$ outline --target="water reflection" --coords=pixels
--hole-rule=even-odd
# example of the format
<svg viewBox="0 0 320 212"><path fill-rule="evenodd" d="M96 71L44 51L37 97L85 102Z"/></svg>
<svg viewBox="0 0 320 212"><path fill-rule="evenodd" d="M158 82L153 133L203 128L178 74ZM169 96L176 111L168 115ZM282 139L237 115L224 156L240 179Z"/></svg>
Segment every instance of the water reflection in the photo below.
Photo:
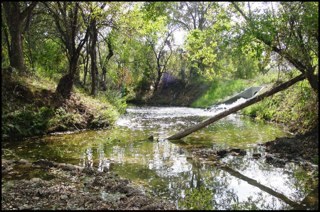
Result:
<svg viewBox="0 0 320 212"><path fill-rule="evenodd" d="M266 142L284 134L279 128L263 123L254 122L235 114L231 115L208 127L185 138L183 144L169 142L164 138L187 126L200 121L212 115L213 111L187 108L165 108L149 107L143 108L133 107L128 109L128 113L117 122L119 126L111 130L89 131L71 135L57 135L18 144L11 143L4 147L13 149L15 154L25 159L46 159L58 162L72 163L86 167L95 168L102 172L110 170L118 173L121 177L130 179L135 183L143 186L152 194L174 202L178 209L190 209L194 208L207 209L292 209L292 202L301 202L312 189L312 176L307 173L299 166L292 164L288 164L284 167L275 167L264 162L265 152L262 146L256 146L256 144ZM192 159L186 147L191 146L204 146L211 149L232 148L245 148L248 153L244 156L235 156L229 155L222 160L230 169L225 169L211 164ZM145 139L151 134L156 137L155 142ZM254 153L260 153L261 157L257 159L252 158Z"/></svg>
<svg viewBox="0 0 320 212"><path fill-rule="evenodd" d="M212 209L288 209L292 208L289 204L263 188L270 189L278 195L284 195L294 202L300 202L307 194L303 188L305 185L295 179L293 173L298 171L299 167L290 165L283 168L277 168L263 162L263 160L252 160L252 154L260 150L258 148L250 150L246 156L242 157L228 156L223 161L233 170L237 170L242 177L228 170L208 164L204 164L187 158L188 152L181 147L165 140L161 142L154 142L144 141L124 144L102 145L86 149L82 163L85 166L95 166L100 171L111 169L119 174L119 175L144 185L153 194L170 200L175 202L178 209L185 209L186 203L190 204L190 196L200 195L195 192L203 187L212 197ZM252 184L243 176L244 176L257 182ZM111 162L114 165L110 167Z"/></svg>

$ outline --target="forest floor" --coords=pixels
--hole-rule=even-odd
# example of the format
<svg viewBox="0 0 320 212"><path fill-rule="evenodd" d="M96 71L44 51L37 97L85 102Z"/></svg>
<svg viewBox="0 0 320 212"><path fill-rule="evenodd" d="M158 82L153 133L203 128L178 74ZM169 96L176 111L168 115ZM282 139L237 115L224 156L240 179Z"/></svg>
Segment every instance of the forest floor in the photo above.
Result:
<svg viewBox="0 0 320 212"><path fill-rule="evenodd" d="M313 131L303 134L299 134L293 137L282 137L266 143L264 144L267 152L274 155L266 158L267 162L273 163L275 162L274 158L279 158L288 161L296 160L297 161L302 160L318 165L319 161L319 136L318 130L316 127Z"/></svg>

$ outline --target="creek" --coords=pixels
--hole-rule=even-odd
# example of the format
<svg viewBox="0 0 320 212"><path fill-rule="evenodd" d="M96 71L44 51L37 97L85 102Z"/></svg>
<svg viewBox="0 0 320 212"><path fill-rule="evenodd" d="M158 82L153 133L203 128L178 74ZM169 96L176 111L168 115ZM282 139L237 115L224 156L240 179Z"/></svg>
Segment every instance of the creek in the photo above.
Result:
<svg viewBox="0 0 320 212"><path fill-rule="evenodd" d="M111 171L126 179L130 179L136 186L144 189L147 193L174 203L178 209L292 209L295 203L299 203L309 194L312 188L314 177L300 166L293 163L288 163L281 168L265 162L265 149L261 144L279 137L288 135L280 126L250 119L237 114L232 114L209 126L188 136L181 141L169 141L165 139L183 129L213 116L221 107L208 110L183 107L142 107L130 106L112 129L108 129L65 134L58 134L28 139L22 142L8 142L1 146L11 153L2 156L8 159L17 159L22 158L32 161L43 159L58 162L90 167L103 171ZM230 154L220 160L229 167L227 168L203 161L200 157L194 157L191 152L191 148L197 148L211 150L235 149L239 148L246 151L246 155L238 156ZM30 179L35 176L50 180L49 174L35 172L31 171L14 176L15 179ZM262 157L254 158L258 154Z"/></svg>

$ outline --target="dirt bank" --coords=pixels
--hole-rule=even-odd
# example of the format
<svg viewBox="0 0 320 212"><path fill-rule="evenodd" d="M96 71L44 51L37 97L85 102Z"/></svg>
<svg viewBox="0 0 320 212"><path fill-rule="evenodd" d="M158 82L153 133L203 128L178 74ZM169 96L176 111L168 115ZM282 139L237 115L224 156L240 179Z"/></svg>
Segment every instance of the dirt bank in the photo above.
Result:
<svg viewBox="0 0 320 212"><path fill-rule="evenodd" d="M318 130L317 128L305 134L299 134L295 136L291 137L286 137L276 138L275 140L267 142L263 144L258 144L264 147L266 152L262 154L258 153L251 155L252 159L257 159L263 157L266 162L274 165L280 167L284 167L287 162L293 162L301 165L307 168L311 168L318 165L319 158L318 143ZM206 161L210 161L214 163L219 164L219 159L220 159L229 155L238 156L242 156L247 154L245 150L241 149L229 149L215 150L206 148L198 147L194 147L188 150L197 158L201 158Z"/></svg>
<svg viewBox="0 0 320 212"><path fill-rule="evenodd" d="M141 105L164 106L189 106L208 89L208 85L202 82L191 82L187 83L179 79L174 79L167 82L161 82L159 86L158 90L154 91L145 89L140 91L137 91L136 98L129 101L129 103Z"/></svg>
<svg viewBox="0 0 320 212"><path fill-rule="evenodd" d="M2 210L24 209L39 210L88 210L97 209L114 210L112 209L131 210L137 209L146 210L154 210L159 209L164 210L171 209L175 209L174 205L149 196L142 190L132 184L128 180L122 179L117 175L107 172L101 172L87 168L83 168L69 164L57 163L45 160L41 160L31 163L25 160L14 161L12 160L2 160L2 173L3 177L2 186ZM33 173L42 173L37 177L27 177L24 175L32 170ZM14 178L17 180L10 180Z"/></svg>
<svg viewBox="0 0 320 212"><path fill-rule="evenodd" d="M318 164L318 153L319 155L318 147L319 143L318 142L319 138L318 137L318 127L313 130L305 134L300 134L293 137L286 137L278 138L272 141L268 142L264 144L266 147L266 151L271 154L269 161L272 161L272 157L280 158L287 161L298 160L304 160L314 164Z"/></svg>

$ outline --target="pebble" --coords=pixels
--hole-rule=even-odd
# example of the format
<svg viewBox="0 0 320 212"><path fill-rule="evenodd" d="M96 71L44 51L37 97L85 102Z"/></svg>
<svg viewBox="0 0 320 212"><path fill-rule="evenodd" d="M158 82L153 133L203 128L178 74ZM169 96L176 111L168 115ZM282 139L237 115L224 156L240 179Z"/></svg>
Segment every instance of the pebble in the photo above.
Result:
<svg viewBox="0 0 320 212"><path fill-rule="evenodd" d="M19 162L19 163L23 164L27 164L28 162L28 161L24 159L20 159Z"/></svg>
<svg viewBox="0 0 320 212"><path fill-rule="evenodd" d="M36 182L40 182L42 180L39 178L33 178L29 181Z"/></svg>
<svg viewBox="0 0 320 212"><path fill-rule="evenodd" d="M67 195L63 195L59 198L63 200L69 199L68 198L68 196Z"/></svg>

